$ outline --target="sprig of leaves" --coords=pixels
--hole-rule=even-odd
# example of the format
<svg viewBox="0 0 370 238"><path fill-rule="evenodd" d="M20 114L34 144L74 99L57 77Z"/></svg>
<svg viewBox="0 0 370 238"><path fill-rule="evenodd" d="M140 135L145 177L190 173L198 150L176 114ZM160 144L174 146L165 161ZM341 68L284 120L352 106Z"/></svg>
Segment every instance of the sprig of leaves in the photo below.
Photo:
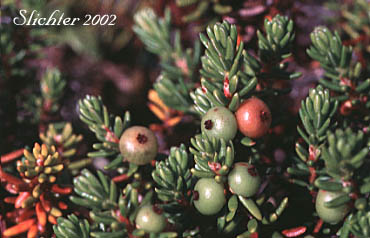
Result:
<svg viewBox="0 0 370 238"><path fill-rule="evenodd" d="M338 106L338 101L332 99L328 90L319 85L314 89L310 89L309 94L306 99L301 101L301 107L299 111L300 118L302 122L303 130L299 125L297 128L298 132L308 146L308 148L297 142L295 149L298 157L293 157L294 161L294 166L287 169L288 173L297 177L309 177L309 183L300 179L291 179L291 182L313 189L311 185L315 180L317 175L325 174L323 166L319 166L317 162L320 159L321 149L327 138L327 132L337 124L333 121L333 117L337 110Z"/></svg>
<svg viewBox="0 0 370 238"><path fill-rule="evenodd" d="M55 183L57 174L62 171L65 167L63 159L56 150L56 146L52 146L49 148L44 144L40 145L35 142L32 152L25 149L24 152L25 159L17 161L17 170L24 175L25 178L31 179L37 177L37 181L41 184L46 183Z"/></svg>
<svg viewBox="0 0 370 238"><path fill-rule="evenodd" d="M352 60L352 48L343 44L337 31L333 34L327 27L319 26L321 27L316 27L310 36L312 41L311 47L307 50L307 54L312 58L320 62L321 67L325 70L324 74L325 78L320 79L319 83L338 94L337 98L341 101L347 100L351 97L351 104L356 105L362 103L368 108L370 107L369 99L363 100L364 96L369 95L370 91L370 78L366 79L361 75L362 67L360 63Z"/></svg>
<svg viewBox="0 0 370 238"><path fill-rule="evenodd" d="M322 158L325 162L325 174L320 176L315 180L314 185L320 189L331 191L345 192L342 195L332 200L324 202L328 208L333 208L347 203L353 199L357 203L365 198L370 191L370 176L367 176L367 169L369 164L365 157L369 155L370 150L366 144L366 138L361 130L356 133L351 130L351 128L347 128L346 130L338 129L334 132L328 132L327 139L327 145L322 148Z"/></svg>
<svg viewBox="0 0 370 238"><path fill-rule="evenodd" d="M118 147L119 139L125 130L129 127L131 119L130 114L128 111L125 112L123 120L120 116L114 116L108 113L107 107L104 105L102 100L100 96L96 97L94 96L88 95L84 99L79 100L79 116L82 121L87 124L90 130L95 133L96 137L101 143L96 143L92 146L96 151L87 153L89 157L114 157L113 161L104 168L107 169L114 169L123 163L123 159L119 151L119 145Z"/></svg>
<svg viewBox="0 0 370 238"><path fill-rule="evenodd" d="M270 64L275 64L291 56L290 48L295 38L295 34L293 30L294 25L292 20L286 16L282 16L278 14L270 20L266 18L264 22L264 27L266 31L266 37L264 37L260 30L257 31L259 51L259 55L262 62Z"/></svg>
<svg viewBox="0 0 370 238"><path fill-rule="evenodd" d="M57 148L59 153L61 152L61 156L65 158L70 158L76 154L76 147L78 143L82 141L83 137L80 135L73 134L72 124L70 123L60 122L62 123L53 123L49 124L46 132L41 132L39 136L42 141L49 147L54 146Z"/></svg>
<svg viewBox="0 0 370 238"><path fill-rule="evenodd" d="M80 219L76 216L73 214L67 216L67 218L61 217L60 216L57 220L58 224L53 226L53 230L57 238L89 238L90 229L90 225L86 219Z"/></svg>
<svg viewBox="0 0 370 238"><path fill-rule="evenodd" d="M81 171L81 175L73 179L74 192L80 196L70 196L70 200L74 203L81 206L96 210L108 210L116 208L118 205L118 200L119 190L116 185L113 181L108 179L102 172L98 170L97 172L98 178L88 170L85 169Z"/></svg>
<svg viewBox="0 0 370 238"><path fill-rule="evenodd" d="M344 223L339 232L340 232L340 238L344 238L351 237L352 234L355 237L366 237L370 236L370 215L369 202L364 199L363 202L363 207L362 207L355 213L349 214Z"/></svg>
<svg viewBox="0 0 370 238"><path fill-rule="evenodd" d="M206 14L211 8L214 16L208 22L212 23L213 22L222 15L224 15L232 12L233 8L232 4L227 4L229 3L207 0L176 0L176 5L179 7L187 7L193 5L197 6L193 9L195 10L182 17L182 21L186 23L198 20L206 16Z"/></svg>
<svg viewBox="0 0 370 238"><path fill-rule="evenodd" d="M300 117L303 125L306 132L305 132L298 126L297 129L300 134L307 144L312 145L316 147L323 142L326 138L326 133L333 125L332 118L336 112L338 105L338 101L332 100L329 94L329 90L325 90L320 85L314 89L310 89L309 95L306 100L302 100L301 105L299 112Z"/></svg>
<svg viewBox="0 0 370 238"><path fill-rule="evenodd" d="M189 223L187 216L188 215L187 209L191 203L192 193L190 192L193 186L192 175L190 171L189 155L184 144L181 144L180 147L173 147L170 149L170 153L167 159L156 163L156 167L151 176L157 185L155 191L159 199L165 203L160 205L168 215L168 221L176 225L177 226L186 227L186 223Z"/></svg>
<svg viewBox="0 0 370 238"><path fill-rule="evenodd" d="M156 163L155 169L152 173L153 180L155 181L158 186L155 190L158 196L158 198L165 202L174 202L186 200L188 201L190 200L189 196L187 192L191 187L192 184L191 175L189 168L189 156L183 143L180 147L173 147L170 149L170 153L167 159Z"/></svg>
<svg viewBox="0 0 370 238"><path fill-rule="evenodd" d="M74 191L80 196L71 196L70 199L75 204L88 208L90 211L89 215L92 221L90 236L98 238L127 236L129 233L134 236L144 236L145 232L140 229L135 229L135 218L141 206L151 203L153 192L150 185L148 186L142 187L140 181L134 181L133 183L129 184L122 190L118 188L113 180L111 180L100 171L98 169L96 176L86 169L81 171L81 175L74 179ZM165 232L158 237L173 237L175 236ZM145 191L145 195L141 194Z"/></svg>
<svg viewBox="0 0 370 238"><path fill-rule="evenodd" d="M213 27L208 26L206 30L208 38L202 33L200 33L200 39L202 43L206 48L205 55L201 57L202 64L202 68L199 72L205 77L210 78L215 81L219 81L223 82L224 78L230 78L230 79L240 71L240 65L242 58L242 53L244 44L242 41L238 46L237 41L238 35L236 25L228 23L226 20L221 23L216 23Z"/></svg>
<svg viewBox="0 0 370 238"><path fill-rule="evenodd" d="M41 80L40 84L42 96L44 100L53 105L52 111L56 111L59 107L57 103L58 100L60 100L63 94L65 86L66 86L66 81L62 79L62 77L60 71L56 69L48 69L44 74Z"/></svg>
<svg viewBox="0 0 370 238"><path fill-rule="evenodd" d="M326 172L332 177L336 179L340 179L347 180L352 178L354 174L354 170L358 169L367 163L366 158L369 154L370 150L366 144L366 137L364 137L364 133L361 130L356 133L351 130L351 128L347 128L346 130L337 129L335 133L329 132L327 136L328 140L328 144L322 150L322 157L325 162Z"/></svg>
<svg viewBox="0 0 370 238"><path fill-rule="evenodd" d="M173 43L171 40L171 17L169 9L166 9L164 18L159 18L152 9L148 8L142 10L136 14L134 18L135 22L133 29L146 46L149 51L159 56L161 61L160 63L162 68L160 76L157 79L153 86L161 99L166 105L174 109L182 111L188 111L191 105L191 101L189 97L189 91L194 87L193 82L195 78L195 69L197 66L199 61L200 47L199 41L195 41L194 48L188 48L184 50L181 44L181 38L180 31L175 31Z"/></svg>
<svg viewBox="0 0 370 238"><path fill-rule="evenodd" d="M191 143L193 147L189 147L189 151L194 155L195 167L191 169L192 174L197 177L204 178L215 177L216 181L221 182L225 177L228 173L232 167L234 162L234 147L232 141L227 141L213 137L209 138L206 134L202 133L197 135L193 138L191 138Z"/></svg>

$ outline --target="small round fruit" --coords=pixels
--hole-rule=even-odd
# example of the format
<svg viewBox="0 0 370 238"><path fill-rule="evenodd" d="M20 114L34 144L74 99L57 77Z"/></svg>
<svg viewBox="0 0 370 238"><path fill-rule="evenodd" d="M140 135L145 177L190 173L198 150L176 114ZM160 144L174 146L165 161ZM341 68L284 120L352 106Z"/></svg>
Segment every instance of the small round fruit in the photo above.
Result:
<svg viewBox="0 0 370 238"><path fill-rule="evenodd" d="M152 232L154 233L158 233L164 230L166 223L165 217L161 214L161 212L156 210L152 205L146 205L142 207L141 207L138 212L135 221L137 229L141 229L148 233Z"/></svg>
<svg viewBox="0 0 370 238"><path fill-rule="evenodd" d="M203 215L213 215L217 213L222 209L226 202L224 191L224 187L222 184L218 183L212 178L201 178L196 184L194 190L195 190L194 201L195 208Z"/></svg>
<svg viewBox="0 0 370 238"><path fill-rule="evenodd" d="M119 149L125 160L126 159L131 163L138 165L143 165L149 163L156 157L158 149L158 143L156 137L152 131L145 127L139 126L133 126L124 131L120 139L119 144Z"/></svg>
<svg viewBox="0 0 370 238"><path fill-rule="evenodd" d="M226 141L230 140L234 138L237 132L237 124L236 119L233 113L228 109L224 107L214 107L207 111L207 112L203 117L201 122L201 126L202 132L204 132L207 136L211 137L222 138L226 140Z"/></svg>
<svg viewBox="0 0 370 238"><path fill-rule="evenodd" d="M267 105L261 100L255 97L251 97L243 102L239 107L235 114L237 122L238 128L245 136L252 138L259 138L266 134L269 129L272 120L271 113Z"/></svg>
<svg viewBox="0 0 370 238"><path fill-rule="evenodd" d="M333 208L329 208L324 205L324 203L332 200L346 193L342 192L335 192L323 190L319 190L319 191L316 198L316 211L321 219L325 222L332 224L336 224L341 221L342 221L348 212L349 212L350 208L348 204L344 204L340 206Z"/></svg>
<svg viewBox="0 0 370 238"><path fill-rule="evenodd" d="M256 194L260 188L261 180L254 166L244 162L239 162L234 165L234 167L228 176L228 182L230 189L232 193L246 197L250 197Z"/></svg>

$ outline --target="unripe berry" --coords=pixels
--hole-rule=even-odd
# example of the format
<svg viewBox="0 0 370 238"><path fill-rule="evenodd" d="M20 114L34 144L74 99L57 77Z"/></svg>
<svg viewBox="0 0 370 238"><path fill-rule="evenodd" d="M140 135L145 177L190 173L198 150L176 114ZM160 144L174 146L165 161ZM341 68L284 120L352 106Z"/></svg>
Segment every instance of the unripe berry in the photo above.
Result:
<svg viewBox="0 0 370 238"><path fill-rule="evenodd" d="M336 198L345 194L344 192L335 192L331 191L319 190L319 191L316 198L316 211L320 218L325 222L332 224L336 224L344 219L344 218L348 212L349 212L350 208L348 204L344 204L337 207L331 208L326 207L324 203L332 200Z"/></svg>
<svg viewBox="0 0 370 238"><path fill-rule="evenodd" d="M256 194L260 186L261 182L260 176L258 174L254 166L244 162L240 162L235 164L233 170L229 173L228 178L228 182L230 189L232 193L246 197L250 197Z"/></svg>
<svg viewBox="0 0 370 238"><path fill-rule="evenodd" d="M243 102L238 109L235 114L237 122L238 128L245 136L252 138L259 138L266 134L269 129L272 120L271 113L267 105L261 100L255 97L251 97Z"/></svg>
<svg viewBox="0 0 370 238"><path fill-rule="evenodd" d="M218 183L212 178L201 178L196 184L194 188L194 192L197 196L194 196L194 203L195 207L201 214L206 215L213 215L217 213L222 209L226 202L224 191L224 187L222 184Z"/></svg>
<svg viewBox="0 0 370 238"><path fill-rule="evenodd" d="M135 221L136 225L137 228L145 231L149 233L151 232L156 233L163 231L166 225L166 221L164 216L158 211L156 211L152 205L146 205L142 207L141 207L137 214Z"/></svg>
<svg viewBox="0 0 370 238"><path fill-rule="evenodd" d="M203 117L201 122L201 126L202 132L204 132L207 136L211 137L215 137L221 139L221 138L227 141L232 140L235 136L237 132L237 123L234 114L228 109L224 107L214 107L207 111L207 112Z"/></svg>
<svg viewBox="0 0 370 238"><path fill-rule="evenodd" d="M156 157L158 149L158 143L156 138L153 132L145 127L139 126L133 126L124 131L120 139L119 144L119 149L125 160L126 159L131 163L138 165L143 165L149 163Z"/></svg>

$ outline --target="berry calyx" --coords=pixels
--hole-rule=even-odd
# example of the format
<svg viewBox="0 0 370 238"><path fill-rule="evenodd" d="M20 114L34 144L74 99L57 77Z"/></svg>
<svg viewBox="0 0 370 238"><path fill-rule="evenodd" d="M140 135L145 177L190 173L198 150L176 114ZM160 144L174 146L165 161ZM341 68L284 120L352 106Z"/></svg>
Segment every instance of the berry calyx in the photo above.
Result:
<svg viewBox="0 0 370 238"><path fill-rule="evenodd" d="M225 139L226 141L230 140L234 138L237 132L237 123L234 114L230 110L225 107L214 107L207 111L207 112L203 117L201 122L201 126L202 132L204 132L207 136Z"/></svg>
<svg viewBox="0 0 370 238"><path fill-rule="evenodd" d="M196 184L194 188L194 196L193 196L195 208L203 215L213 215L219 212L225 204L226 200L224 192L224 187L222 184L218 183L212 178L201 178Z"/></svg>
<svg viewBox="0 0 370 238"><path fill-rule="evenodd" d="M208 120L204 122L205 129L210 130L213 128L213 124L212 120Z"/></svg>
<svg viewBox="0 0 370 238"><path fill-rule="evenodd" d="M120 139L119 144L119 148L121 153L126 160L137 165L143 165L149 163L156 157L158 149L158 143L156 138L153 132L146 127L138 126L133 126L124 131Z"/></svg>
<svg viewBox="0 0 370 238"><path fill-rule="evenodd" d="M166 225L166 221L164 216L162 214L161 209L160 211L157 207L150 205L146 205L142 207L141 207L137 214L135 221L137 229L141 229L149 233L151 232L156 233L163 231Z"/></svg>
<svg viewBox="0 0 370 238"><path fill-rule="evenodd" d="M250 197L254 195L258 192L261 183L261 179L257 172L257 171L253 165L244 162L240 162L235 164L233 170L229 173L228 177L228 181L229 187L232 193L246 197Z"/></svg>
<svg viewBox="0 0 370 238"><path fill-rule="evenodd" d="M255 97L251 97L243 102L238 109L235 114L237 122L238 128L245 136L252 138L259 138L266 134L270 127L272 119L270 110L266 104L261 100Z"/></svg>
<svg viewBox="0 0 370 238"><path fill-rule="evenodd" d="M341 221L342 221L349 211L350 209L349 204L344 204L336 207L330 208L326 206L325 207L325 203L345 194L344 192L336 192L323 190L319 190L319 191L316 198L316 211L320 218L325 222L332 224L336 224Z"/></svg>
<svg viewBox="0 0 370 238"><path fill-rule="evenodd" d="M137 138L138 143L143 144L144 144L148 141L148 137L144 135L139 133L139 135L138 133L136 140Z"/></svg>

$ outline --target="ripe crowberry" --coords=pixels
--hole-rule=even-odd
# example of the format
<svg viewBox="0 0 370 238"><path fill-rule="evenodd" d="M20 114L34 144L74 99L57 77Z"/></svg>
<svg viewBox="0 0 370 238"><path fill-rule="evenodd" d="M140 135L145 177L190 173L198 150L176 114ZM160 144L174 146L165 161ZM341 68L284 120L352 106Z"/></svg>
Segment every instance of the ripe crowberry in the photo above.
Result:
<svg viewBox="0 0 370 238"><path fill-rule="evenodd" d="M266 134L269 129L272 120L271 113L267 105L261 100L255 97L251 97L243 102L235 113L237 122L238 128L245 136L252 138L257 138L261 137Z"/></svg>

